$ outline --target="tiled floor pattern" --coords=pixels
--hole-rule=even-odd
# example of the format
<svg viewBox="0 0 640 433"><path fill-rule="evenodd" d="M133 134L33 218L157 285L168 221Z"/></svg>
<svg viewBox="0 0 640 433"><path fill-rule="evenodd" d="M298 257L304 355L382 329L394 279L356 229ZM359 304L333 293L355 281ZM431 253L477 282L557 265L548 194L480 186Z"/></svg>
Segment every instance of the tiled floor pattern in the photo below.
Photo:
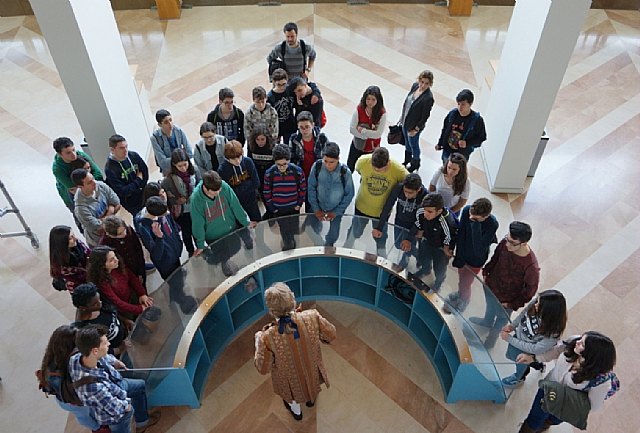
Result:
<svg viewBox="0 0 640 433"><path fill-rule="evenodd" d="M152 109L167 108L195 142L199 125L216 102L219 87L233 87L239 108L249 106L251 87L267 84L265 55L281 38L281 24L291 20L299 22L301 37L315 45L319 57L312 77L322 89L329 121L325 131L347 154L349 141L348 121L366 85L380 85L391 122L397 120L405 93L417 73L426 67L434 71L436 103L421 142L426 156L419 174L428 180L438 164L438 156L432 150L445 115L461 87L470 87L478 96L474 107L482 111L486 104L493 70L489 61L498 60L507 33L511 7L477 7L470 18L450 18L445 8L428 5L375 5L352 7L344 5L308 4L268 8L228 6L186 9L179 21L159 22L152 11L121 11L116 16L128 59L135 72L135 79L149 92ZM624 386L604 410L591 416L588 432L640 432L640 382L636 377L635 361L640 355L639 332L640 197L638 160L640 156L640 12L592 10L587 18L547 125L551 140L535 178L528 181L525 194L491 196L503 228L515 217L533 224L533 245L542 266L541 288L561 288L571 305L568 334L596 328L613 337L618 347L618 371ZM81 431L53 403L36 391L33 375L50 331L74 316L67 294L52 291L48 274L47 234L52 224L74 224L56 194L50 171L52 138L66 134L78 142L83 136L34 17L0 18L0 176L41 241L43 247L35 252L24 238L0 240L0 376L0 430L4 432ZM164 410L162 423L152 431L191 432L349 432L362 431L447 432L513 432L526 412L535 389L534 377L503 406L484 403L443 404L441 391L429 362L411 340L386 319L351 306L323 302L322 306L339 325L341 338L324 352L333 387L323 392L316 408L305 411L305 421L294 423L271 391L268 378L258 375L252 365L250 329L225 352L206 389L202 409L192 411L181 407ZM479 152L469 161L473 198L489 195ZM12 215L0 219L1 232L20 229ZM391 154L400 159L403 150L393 145ZM571 432L566 425L551 431Z"/></svg>

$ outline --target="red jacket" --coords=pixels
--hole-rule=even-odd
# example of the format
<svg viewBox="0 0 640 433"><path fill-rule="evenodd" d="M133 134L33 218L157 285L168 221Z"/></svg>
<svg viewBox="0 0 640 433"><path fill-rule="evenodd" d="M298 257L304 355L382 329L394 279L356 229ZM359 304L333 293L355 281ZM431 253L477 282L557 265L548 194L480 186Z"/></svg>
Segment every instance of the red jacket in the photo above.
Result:
<svg viewBox="0 0 640 433"><path fill-rule="evenodd" d="M111 271L111 281L105 281L100 284L99 288L103 296L113 304L119 312L140 315L143 311L142 305L129 303L134 294L140 297L148 294L137 276L127 269L125 272L115 269Z"/></svg>

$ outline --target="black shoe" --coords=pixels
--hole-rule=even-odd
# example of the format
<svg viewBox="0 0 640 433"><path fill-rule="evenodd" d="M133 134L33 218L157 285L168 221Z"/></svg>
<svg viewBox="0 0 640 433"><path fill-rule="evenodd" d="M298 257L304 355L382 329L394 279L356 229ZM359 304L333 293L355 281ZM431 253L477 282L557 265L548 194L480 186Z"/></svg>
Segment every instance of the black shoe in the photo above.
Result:
<svg viewBox="0 0 640 433"><path fill-rule="evenodd" d="M315 404L315 402L313 401L308 401L304 404L308 407L313 407Z"/></svg>
<svg viewBox="0 0 640 433"><path fill-rule="evenodd" d="M291 414L295 420L302 420L303 416L301 412L299 415L295 414L289 405L284 399L283 401L284 405Z"/></svg>
<svg viewBox="0 0 640 433"><path fill-rule="evenodd" d="M412 154L409 152L405 151L405 158L402 164L403 166L407 167L409 163L410 163L412 158Z"/></svg>
<svg viewBox="0 0 640 433"><path fill-rule="evenodd" d="M409 172L412 173L418 170L420 166L420 160L418 159L412 159L409 165L406 167Z"/></svg>

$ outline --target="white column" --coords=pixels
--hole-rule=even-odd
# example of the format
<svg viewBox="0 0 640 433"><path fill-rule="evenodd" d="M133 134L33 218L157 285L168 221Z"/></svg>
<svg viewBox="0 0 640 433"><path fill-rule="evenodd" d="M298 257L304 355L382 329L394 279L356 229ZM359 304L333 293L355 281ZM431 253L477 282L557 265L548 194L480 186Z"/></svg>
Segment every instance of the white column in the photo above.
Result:
<svg viewBox="0 0 640 433"><path fill-rule="evenodd" d="M487 107L484 113L488 139L481 148L484 156L484 164L491 192L519 193L523 191L525 179L563 78L582 26L591 4L591 0L517 0ZM550 131L552 141L554 131Z"/></svg>
<svg viewBox="0 0 640 433"><path fill-rule="evenodd" d="M91 154L98 165L103 166L109 154L108 138L115 133L123 135L127 140L131 149L137 151L143 158L147 157L151 127L145 119L151 119L148 104L140 101L129 67L109 0L29 0L34 12L80 125L87 140Z"/></svg>

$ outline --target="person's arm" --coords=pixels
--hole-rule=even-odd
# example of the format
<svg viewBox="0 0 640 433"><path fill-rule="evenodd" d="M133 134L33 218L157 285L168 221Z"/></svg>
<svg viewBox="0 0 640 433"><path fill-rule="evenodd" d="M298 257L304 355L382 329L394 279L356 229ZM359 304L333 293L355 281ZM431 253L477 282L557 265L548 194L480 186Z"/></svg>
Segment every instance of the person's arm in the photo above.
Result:
<svg viewBox="0 0 640 433"><path fill-rule="evenodd" d="M458 202L450 209L452 212L457 213L466 205L467 201L467 199L465 198L459 198Z"/></svg>
<svg viewBox="0 0 640 433"><path fill-rule="evenodd" d="M610 381L608 380L603 383L597 386L588 389L588 395L591 406L591 411L596 411L602 408L607 395L610 389L611 385Z"/></svg>
<svg viewBox="0 0 640 433"><path fill-rule="evenodd" d="M149 177L149 172L148 167L144 160L140 155L136 153L136 156L138 167L139 172L141 172L143 176L142 179L142 183L140 187L143 188L147 184Z"/></svg>
<svg viewBox="0 0 640 433"><path fill-rule="evenodd" d="M538 290L540 271L537 261L534 257L532 263L526 268L524 276L523 287L523 295L525 299L525 303L532 299L535 294Z"/></svg>
<svg viewBox="0 0 640 433"><path fill-rule="evenodd" d="M170 156L165 155L163 148L163 141L162 132L158 131L157 133L155 132L152 134L150 139L155 158L162 172L168 172L170 169Z"/></svg>
<svg viewBox="0 0 640 433"><path fill-rule="evenodd" d="M280 50L281 44L277 44L272 50L266 58L267 63L271 63L274 60L281 58L281 52Z"/></svg>
<svg viewBox="0 0 640 433"><path fill-rule="evenodd" d="M356 108L351 118L350 125L350 133L354 136L361 139L365 139L366 138L363 132L358 131L358 113Z"/></svg>
<svg viewBox="0 0 640 433"><path fill-rule="evenodd" d="M254 189L256 192L260 190L260 181L256 166L251 158L245 157L244 160L245 160L249 170L251 174L251 179L252 185Z"/></svg>
<svg viewBox="0 0 640 433"><path fill-rule="evenodd" d="M236 111L238 119L238 131L237 139L244 147L246 140L244 130L244 124L245 118L244 114L241 110L236 108L235 112Z"/></svg>
<svg viewBox="0 0 640 433"><path fill-rule="evenodd" d="M322 160L317 160L312 166L308 180L308 184L307 195L308 201L311 206L312 212L325 211L325 209L321 209L319 203L318 199L317 194L318 181L316 175L316 164L322 164Z"/></svg>
<svg viewBox="0 0 640 433"><path fill-rule="evenodd" d="M554 347L551 348L547 351L541 354L535 354L535 360L541 362L549 362L558 359L560 355L562 355L565 349L565 346L561 339L559 340Z"/></svg>
<svg viewBox="0 0 640 433"><path fill-rule="evenodd" d="M194 200L192 194L191 205L192 233L192 234L195 239L196 247L199 249L204 249L206 246L205 236L206 234L205 228L206 222L204 214L205 214L204 203L200 200Z"/></svg>
<svg viewBox="0 0 640 433"><path fill-rule="evenodd" d="M107 282L105 282L100 285L100 292L115 306L118 311L132 314L137 315L141 314L144 310L143 306L139 304L131 304L119 298L114 292L112 286Z"/></svg>
<svg viewBox="0 0 640 433"><path fill-rule="evenodd" d="M364 137L362 138L371 139L376 139L381 138L384 132L384 127L386 124L386 113L383 113L378 124L375 129L371 129L365 128L362 129L361 133Z"/></svg>
<svg viewBox="0 0 640 433"><path fill-rule="evenodd" d="M319 336L321 341L325 343L329 343L336 338L336 327L316 311L319 327Z"/></svg>
<svg viewBox="0 0 640 433"><path fill-rule="evenodd" d="M348 206L349 206L355 195L355 190L353 181L351 173L349 169L346 167L345 179L346 181L345 183L344 194L342 199L338 205L333 211L334 211L336 215L344 215ZM338 169L342 169L339 166Z"/></svg>
<svg viewBox="0 0 640 433"><path fill-rule="evenodd" d="M258 331L255 335L255 341L254 364L256 368L259 373L265 375L271 371L271 367L274 362L274 353L267 347L266 342L266 334L262 331Z"/></svg>
<svg viewBox="0 0 640 433"><path fill-rule="evenodd" d="M167 174L161 181L161 187L164 189L167 196L167 202L169 206L177 204L177 199L179 198L179 194L171 178L172 174Z"/></svg>
<svg viewBox="0 0 640 433"><path fill-rule="evenodd" d="M273 167L268 169L265 173L263 184L263 197L265 202L265 206L269 212L274 212L275 208L272 202L272 190L273 186L271 181L272 177L271 174L271 170L278 169Z"/></svg>
<svg viewBox="0 0 640 433"><path fill-rule="evenodd" d="M194 160L195 164L203 174L206 170L207 165L205 164L203 152L207 152L206 149L200 147L199 143L195 145L194 156ZM203 145L204 147L204 142Z"/></svg>
<svg viewBox="0 0 640 433"><path fill-rule="evenodd" d="M222 186L225 187L226 186L226 197L229 201L229 205L234 216L238 223L245 227L249 225L250 221L248 216L246 212L239 201L236 194L228 184L226 184Z"/></svg>
<svg viewBox="0 0 640 433"><path fill-rule="evenodd" d="M473 240L473 250L475 256L481 256L486 251L487 253L491 244L494 241L499 224L497 220L490 215L488 219L484 222L480 224L470 224L470 234ZM483 228L487 229L483 234Z"/></svg>
<svg viewBox="0 0 640 433"><path fill-rule="evenodd" d="M107 199L107 203L112 206L118 207L120 206L120 202L119 198L115 192L108 185L104 184L103 183L104 188L102 190L105 194Z"/></svg>
<svg viewBox="0 0 640 433"><path fill-rule="evenodd" d="M438 182L442 174L441 168L439 167L434 173L430 181L429 188L429 192L436 192L437 188Z"/></svg>
<svg viewBox="0 0 640 433"><path fill-rule="evenodd" d="M143 179L136 176L133 182L129 182L118 173L113 171L110 167L109 161L105 167L106 183L116 194L119 193L124 197L130 196L141 189L146 182L143 183Z"/></svg>
<svg viewBox="0 0 640 433"><path fill-rule="evenodd" d="M387 222L392 209L396 202L403 187L403 184L397 184L393 189L389 195L384 205L377 224L375 226L375 230L382 231L384 228Z"/></svg>
<svg viewBox="0 0 640 433"><path fill-rule="evenodd" d="M131 404L130 399L126 397L126 393L123 389L121 394L117 395L111 392L109 388L100 383L96 383L95 392L82 392L82 400L85 406L100 407L101 410L107 413L112 417L115 418L126 412L131 410ZM83 387L77 389L79 390Z"/></svg>
<svg viewBox="0 0 640 433"><path fill-rule="evenodd" d="M307 183L305 175L301 168L300 170L299 168L299 173L298 196L298 206L301 208L305 201L307 192Z"/></svg>
<svg viewBox="0 0 640 433"><path fill-rule="evenodd" d="M81 223L84 228L91 233L95 233L99 231L102 227L102 220L96 217L88 206L78 205L76 204L74 211L75 215Z"/></svg>
<svg viewBox="0 0 640 433"><path fill-rule="evenodd" d="M550 337L545 337L541 340L537 342L531 342L519 339L514 335L510 335L506 341L513 346L522 351L534 355L543 354L552 349L555 345L558 339Z"/></svg>
<svg viewBox="0 0 640 433"><path fill-rule="evenodd" d="M442 150L445 146L447 141L450 134L450 128L451 126L450 119L452 116L452 110L445 117L443 123L443 127L438 142L436 146L436 150Z"/></svg>
<svg viewBox="0 0 640 433"><path fill-rule="evenodd" d="M268 130L271 134L273 139L277 141L279 134L279 118L277 112L273 106L269 105L267 108L269 116L268 115L267 126Z"/></svg>
<svg viewBox="0 0 640 433"><path fill-rule="evenodd" d="M430 95L424 95L428 98L421 104L421 115L419 121L416 126L419 130L423 130L427 121L430 116L430 113L434 103L434 98ZM426 92L432 93L428 89Z"/></svg>
<svg viewBox="0 0 640 433"><path fill-rule="evenodd" d="M466 138L467 146L468 147L476 148L481 146L481 145L487 138L485 126L484 122L482 117L478 113L478 118L473 126L473 129Z"/></svg>
<svg viewBox="0 0 640 433"><path fill-rule="evenodd" d="M129 288L130 286L134 290L138 296L138 297L147 296L147 292L145 288L142 284L140 280L131 270L127 269L127 276L129 284Z"/></svg>

